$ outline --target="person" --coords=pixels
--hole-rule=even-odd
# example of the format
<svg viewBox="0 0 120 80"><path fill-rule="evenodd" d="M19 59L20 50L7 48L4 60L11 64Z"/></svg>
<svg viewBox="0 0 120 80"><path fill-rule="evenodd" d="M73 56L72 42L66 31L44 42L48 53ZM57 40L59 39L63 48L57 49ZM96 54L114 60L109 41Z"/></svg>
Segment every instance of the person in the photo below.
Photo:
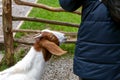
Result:
<svg viewBox="0 0 120 80"><path fill-rule="evenodd" d="M76 45L74 59L73 69L75 74L81 78L83 80L120 80L120 28L111 17L109 11L105 5L99 0L59 0L59 3L61 7L67 11L71 11L70 12L77 10L81 5L82 7L81 23L78 32Z"/></svg>

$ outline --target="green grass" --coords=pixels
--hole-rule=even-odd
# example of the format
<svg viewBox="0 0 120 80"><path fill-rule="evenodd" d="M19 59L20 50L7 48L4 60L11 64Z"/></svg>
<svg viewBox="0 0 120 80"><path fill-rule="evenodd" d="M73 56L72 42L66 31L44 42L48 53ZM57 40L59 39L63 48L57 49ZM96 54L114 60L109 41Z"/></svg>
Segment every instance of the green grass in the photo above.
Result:
<svg viewBox="0 0 120 80"><path fill-rule="evenodd" d="M80 21L80 17L81 16L70 13L60 12L53 12L45 10L38 8L33 8L30 14L29 13L29 17L33 17L46 19L51 20L61 21L73 23L78 23L79 25ZM75 28L63 26L56 25L46 24L38 22L25 22L21 27L21 28L28 29L29 28L30 29L34 29L35 31L35 29L39 30L47 28L63 31L74 32L72 31L76 32L77 30L77 28ZM59 4L58 0L57 1L55 0L38 0L38 3L42 3L50 6L56 7L60 7Z"/></svg>
<svg viewBox="0 0 120 80"><path fill-rule="evenodd" d="M9 67L7 65L3 65L1 66L0 67L0 71L4 70L5 69Z"/></svg>
<svg viewBox="0 0 120 80"><path fill-rule="evenodd" d="M20 60L26 55L26 50L25 52L24 48L22 48L17 52L16 53L14 56L15 63L16 63Z"/></svg>
<svg viewBox="0 0 120 80"><path fill-rule="evenodd" d="M43 18L44 19L53 20L67 22L71 23L75 23L79 24L80 22L80 17L81 16L70 13L62 12L53 12L38 8L33 8L29 15L29 17ZM37 22L31 22L25 21L21 27L21 29L29 29L36 30L40 30L48 28L52 30L64 31L69 32L77 32L78 28L64 26L56 25L48 24ZM60 7L58 0L38 0L38 3L42 3L53 7ZM63 48L69 52L70 53L74 53L74 50L75 44L65 44L61 46ZM19 38L24 35L24 33L20 33L15 36L18 38Z"/></svg>
<svg viewBox="0 0 120 80"><path fill-rule="evenodd" d="M25 56L25 51L22 47L19 51L14 54L14 60L15 64ZM3 63L0 67L0 71L1 71L5 69L10 67L11 66L7 66L7 65ZM4 53L4 52L3 51L3 53Z"/></svg>

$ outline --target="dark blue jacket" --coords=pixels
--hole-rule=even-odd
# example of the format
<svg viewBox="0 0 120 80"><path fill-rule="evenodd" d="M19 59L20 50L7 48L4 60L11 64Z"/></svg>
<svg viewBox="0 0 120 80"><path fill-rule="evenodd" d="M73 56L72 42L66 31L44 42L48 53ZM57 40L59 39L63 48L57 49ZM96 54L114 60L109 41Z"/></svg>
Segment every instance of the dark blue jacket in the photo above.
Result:
<svg viewBox="0 0 120 80"><path fill-rule="evenodd" d="M74 73L80 77L83 78L88 78L94 80L120 80L120 26L116 26L115 22L111 19L110 14L104 4L98 0L58 0L60 1L60 5L66 10L69 11L73 11L77 9L81 6L83 6L82 13L82 21L78 32L78 36L76 44L75 54L74 59Z"/></svg>

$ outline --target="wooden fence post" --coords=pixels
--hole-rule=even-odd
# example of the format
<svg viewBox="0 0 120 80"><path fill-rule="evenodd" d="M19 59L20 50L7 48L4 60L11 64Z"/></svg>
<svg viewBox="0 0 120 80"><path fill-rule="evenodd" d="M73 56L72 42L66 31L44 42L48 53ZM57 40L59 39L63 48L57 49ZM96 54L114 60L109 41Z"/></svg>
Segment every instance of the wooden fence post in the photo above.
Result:
<svg viewBox="0 0 120 80"><path fill-rule="evenodd" d="M3 25L4 39L5 53L5 55L1 62L1 64L8 64L6 65L10 66L14 64L14 58L13 54L14 56L13 51L13 39L12 24L12 6L11 8L12 4L12 1L10 0L2 0L3 10L3 17L2 15Z"/></svg>

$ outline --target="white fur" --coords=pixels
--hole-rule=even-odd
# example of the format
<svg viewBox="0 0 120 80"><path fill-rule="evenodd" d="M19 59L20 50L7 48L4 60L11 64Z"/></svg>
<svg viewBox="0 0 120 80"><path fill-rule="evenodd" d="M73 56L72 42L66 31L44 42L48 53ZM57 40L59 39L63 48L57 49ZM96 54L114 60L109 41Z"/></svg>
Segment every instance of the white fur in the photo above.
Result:
<svg viewBox="0 0 120 80"><path fill-rule="evenodd" d="M46 29L41 31L44 32L50 32L54 34L58 39L60 43L60 44L66 41L66 39L63 33L57 32L58 31L53 31Z"/></svg>
<svg viewBox="0 0 120 80"><path fill-rule="evenodd" d="M46 63L44 58L43 55L42 51L36 51L33 46L32 46L30 50L27 54L23 59L13 66L1 72L0 73L0 80L40 80L44 69ZM59 39L60 43L64 42L65 38L63 34L58 32L48 30L44 30L44 31L51 32Z"/></svg>
<svg viewBox="0 0 120 80"><path fill-rule="evenodd" d="M0 80L40 80L41 76L45 66L45 61L43 57L43 55L41 51L39 52L38 52L33 48L35 47L31 47L31 48L27 55L20 61L15 65L12 67L5 70L1 72L0 73Z"/></svg>

